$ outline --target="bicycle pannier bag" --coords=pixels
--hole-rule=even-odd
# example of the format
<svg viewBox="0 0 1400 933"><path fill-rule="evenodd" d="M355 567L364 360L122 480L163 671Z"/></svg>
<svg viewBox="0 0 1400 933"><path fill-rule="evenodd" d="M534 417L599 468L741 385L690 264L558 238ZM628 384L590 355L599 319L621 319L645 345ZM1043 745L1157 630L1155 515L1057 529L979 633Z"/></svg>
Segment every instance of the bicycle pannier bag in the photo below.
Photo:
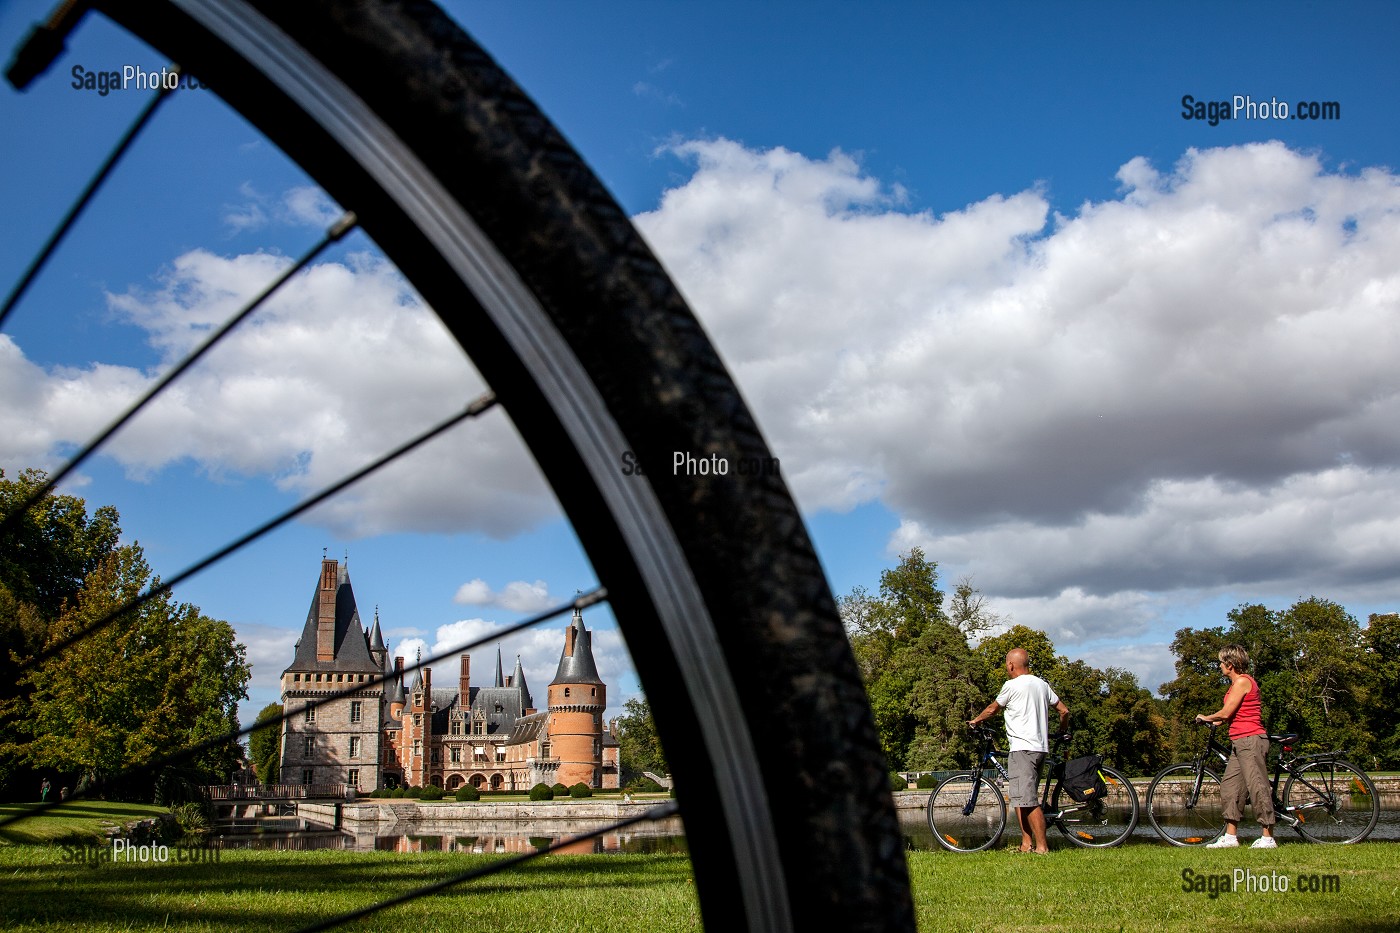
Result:
<svg viewBox="0 0 1400 933"><path fill-rule="evenodd" d="M1062 786L1072 799L1081 803L1104 798L1107 789L1099 770L1103 757L1096 755L1090 755L1071 760L1063 764L1061 780Z"/></svg>

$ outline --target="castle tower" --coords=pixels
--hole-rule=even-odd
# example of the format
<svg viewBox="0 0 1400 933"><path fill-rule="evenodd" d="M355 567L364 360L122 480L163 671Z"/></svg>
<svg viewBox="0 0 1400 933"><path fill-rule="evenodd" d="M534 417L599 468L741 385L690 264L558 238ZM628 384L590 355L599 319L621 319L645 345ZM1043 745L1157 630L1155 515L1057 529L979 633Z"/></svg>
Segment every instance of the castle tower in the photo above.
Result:
<svg viewBox="0 0 1400 933"><path fill-rule="evenodd" d="M565 643L556 674L547 689L548 727L551 757L559 759L557 781L570 786L580 782L595 788L601 786L602 734L602 715L606 707L606 689L598 674L591 648L591 633L585 628L580 610L576 609L565 635Z"/></svg>
<svg viewBox="0 0 1400 933"><path fill-rule="evenodd" d="M350 784L368 791L378 786L383 688L369 685L381 672L383 663L374 657L373 636L366 633L360 620L347 568L334 559L324 559L294 658L281 677L282 703L289 717L284 730L280 780L287 783ZM319 707L309 708L311 700L323 701Z"/></svg>

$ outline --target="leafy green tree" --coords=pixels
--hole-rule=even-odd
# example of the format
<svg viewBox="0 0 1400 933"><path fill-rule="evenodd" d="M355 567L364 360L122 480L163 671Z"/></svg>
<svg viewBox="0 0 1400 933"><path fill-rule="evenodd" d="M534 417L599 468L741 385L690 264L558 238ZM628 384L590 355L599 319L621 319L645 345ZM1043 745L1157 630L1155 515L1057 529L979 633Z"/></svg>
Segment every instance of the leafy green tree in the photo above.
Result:
<svg viewBox="0 0 1400 933"><path fill-rule="evenodd" d="M280 762L283 731L282 724L278 721L284 711L281 703L269 703L256 716L255 724L267 722L268 726L256 729L249 734L249 756L259 782L263 784L277 783L280 775Z"/></svg>
<svg viewBox="0 0 1400 933"><path fill-rule="evenodd" d="M1218 653L1229 641L1222 626L1204 629L1183 628L1176 633L1170 648L1175 656L1175 678L1159 688L1167 701L1168 721L1167 739L1173 759L1185 759L1199 752L1198 732L1192 725L1196 714L1212 712L1218 708L1228 686L1220 672Z"/></svg>
<svg viewBox="0 0 1400 933"><path fill-rule="evenodd" d="M115 508L102 507L89 517L83 500L74 496L49 494L0 531L0 787L7 787L11 795L27 795L22 788L38 787L38 772L16 751L25 738L20 710L27 702L29 689L20 676L20 666L46 643L49 630L68 601L76 597L87 575L115 551L121 533ZM10 517L47 479L45 472L27 469L12 481L0 470L0 518Z"/></svg>
<svg viewBox="0 0 1400 933"><path fill-rule="evenodd" d="M1272 697L1274 717L1273 727L1300 731L1305 749L1320 750L1339 748L1359 757L1370 755L1372 740L1365 726L1363 706L1365 702L1368 672L1364 654L1364 637L1358 621L1339 604L1312 596L1295 604L1279 617L1279 626L1285 637L1283 641L1291 650L1286 662L1292 683L1288 696Z"/></svg>
<svg viewBox="0 0 1400 933"><path fill-rule="evenodd" d="M86 780L112 781L123 769L148 763L171 752L237 728L236 703L246 695L249 668L231 627L165 595L118 616L114 622L28 673L25 724L30 736L20 750L33 764L81 773ZM48 633L50 644L88 627L141 593L153 579L138 545L122 546L88 575L76 599L68 603ZM222 782L240 759L236 741L205 752L182 770L198 781ZM104 784L107 794L150 800L155 790L155 775Z"/></svg>
<svg viewBox="0 0 1400 933"><path fill-rule="evenodd" d="M951 767L967 757L970 747L965 723L978 699L979 689L966 636L943 612L944 595L937 585L937 567L916 547L895 566L882 572L877 598L860 587L839 602L856 659L864 678L882 745L891 767L919 769Z"/></svg>
<svg viewBox="0 0 1400 933"><path fill-rule="evenodd" d="M649 706L646 698L631 698L624 705L624 715L617 718L620 777L624 785L633 783L642 778L644 770L664 776L669 770Z"/></svg>
<svg viewBox="0 0 1400 933"><path fill-rule="evenodd" d="M1367 763L1373 768L1400 766L1400 705L1394 701L1400 694L1400 613L1371 614L1363 638L1365 662L1369 670L1369 687L1365 715L1367 731L1373 739L1372 759Z"/></svg>

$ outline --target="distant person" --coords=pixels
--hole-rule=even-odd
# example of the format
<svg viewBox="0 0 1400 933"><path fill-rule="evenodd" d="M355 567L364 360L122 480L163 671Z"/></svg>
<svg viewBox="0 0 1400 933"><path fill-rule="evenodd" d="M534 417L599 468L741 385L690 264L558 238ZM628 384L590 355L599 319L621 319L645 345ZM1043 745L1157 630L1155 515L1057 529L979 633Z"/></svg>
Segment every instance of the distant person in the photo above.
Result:
<svg viewBox="0 0 1400 933"><path fill-rule="evenodd" d="M69 794L69 788L65 786L60 789L60 801L67 801Z"/></svg>
<svg viewBox="0 0 1400 933"><path fill-rule="evenodd" d="M1005 664L1008 678L995 700L973 719L968 721L969 726L975 728L1000 710L1005 709L1005 726L1009 742L1008 768L1011 780L1009 798L1016 811L1022 835L1020 851L1049 854L1045 817L1039 806L1038 789L1040 768L1049 750L1048 711L1053 706L1059 714L1059 731L1064 732L1068 726L1069 709L1046 682L1030 672L1028 654L1024 649L1016 648L1007 653Z"/></svg>
<svg viewBox="0 0 1400 933"><path fill-rule="evenodd" d="M46 802L47 795L51 788L50 782L47 778L43 778L41 784L41 802Z"/></svg>
<svg viewBox="0 0 1400 933"><path fill-rule="evenodd" d="M1239 847L1237 832L1247 797L1252 805L1263 834L1250 848L1278 848L1272 832L1275 821L1266 757L1270 744L1263 723L1258 683L1248 674L1250 663L1246 650L1240 645L1231 643L1218 652L1221 670L1231 681L1220 710L1214 713L1197 715L1196 721L1204 723L1228 723L1232 750L1220 786L1222 813L1226 826L1226 833L1206 847L1211 848Z"/></svg>

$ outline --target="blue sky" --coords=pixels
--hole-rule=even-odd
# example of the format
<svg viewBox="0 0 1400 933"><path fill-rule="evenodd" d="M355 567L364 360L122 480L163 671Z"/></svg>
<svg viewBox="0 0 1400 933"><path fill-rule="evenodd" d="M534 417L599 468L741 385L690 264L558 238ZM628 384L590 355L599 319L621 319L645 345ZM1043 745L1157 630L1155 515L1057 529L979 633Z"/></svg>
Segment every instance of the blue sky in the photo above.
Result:
<svg viewBox="0 0 1400 933"><path fill-rule="evenodd" d="M1171 675L1167 642L1181 625L1216 625L1241 601L1281 608L1308 594L1336 599L1358 616L1400 608L1400 377L1397 372L1400 69L1390 49L1400 15L1391 4L1186 6L1160 12L1136 5L533 3L447 4L553 118L627 209L681 285L744 389L805 511L836 593L869 586L913 544L939 562L946 585L968 574L1002 618L1047 629L1063 654L1131 668L1152 689ZM126 432L69 489L121 510L125 532L166 576L450 410L480 382L359 233L342 244L169 404ZM204 90L176 94L0 335L0 467L51 466L235 300L313 242L335 211L304 176ZM251 710L270 700L311 594L322 549L349 560L362 615L377 606L396 651L482 633L593 582L586 561L498 415L189 584L177 595L236 625L256 665ZM0 281L12 282L144 96L72 89L71 67L161 66L161 58L96 18L82 25L62 63L24 96L1 89ZM1182 96L1339 102L1338 121L1182 119ZM551 677L560 639L554 628L504 645L539 688ZM604 608L597 642L615 706L637 689ZM0 44L9 49L44 5L18 1L0 8Z"/></svg>

